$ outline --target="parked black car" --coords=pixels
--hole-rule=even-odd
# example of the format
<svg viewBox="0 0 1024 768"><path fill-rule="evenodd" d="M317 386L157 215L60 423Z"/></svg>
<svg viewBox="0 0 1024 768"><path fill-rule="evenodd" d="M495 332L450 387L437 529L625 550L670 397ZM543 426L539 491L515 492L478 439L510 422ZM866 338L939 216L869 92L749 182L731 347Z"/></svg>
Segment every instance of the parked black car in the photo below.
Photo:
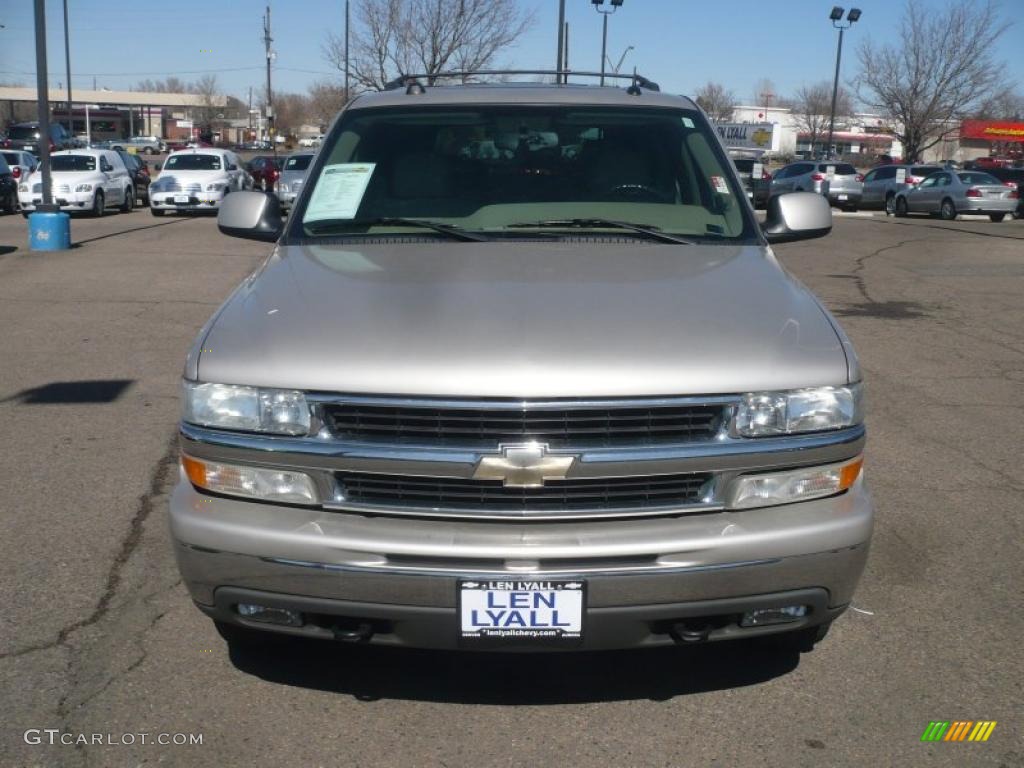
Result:
<svg viewBox="0 0 1024 768"><path fill-rule="evenodd" d="M1024 218L1024 168L985 168L986 172L995 177L1005 184L1015 185L1019 195L1021 196L1016 210L1013 215L1016 219Z"/></svg>
<svg viewBox="0 0 1024 768"><path fill-rule="evenodd" d="M6 213L13 213L16 211L18 202L17 189L17 182L14 177L11 169L3 157L0 155L0 210Z"/></svg>
<svg viewBox="0 0 1024 768"><path fill-rule="evenodd" d="M38 156L40 152L39 143L40 130L38 122L27 122L8 126L7 137L2 144L3 148L23 150ZM50 123L50 151L54 152L66 149L71 149L77 146L74 139L60 123Z"/></svg>
<svg viewBox="0 0 1024 768"><path fill-rule="evenodd" d="M149 202L149 190L151 179L148 164L141 158L124 150L116 150L123 161L133 180L137 202L147 206Z"/></svg>

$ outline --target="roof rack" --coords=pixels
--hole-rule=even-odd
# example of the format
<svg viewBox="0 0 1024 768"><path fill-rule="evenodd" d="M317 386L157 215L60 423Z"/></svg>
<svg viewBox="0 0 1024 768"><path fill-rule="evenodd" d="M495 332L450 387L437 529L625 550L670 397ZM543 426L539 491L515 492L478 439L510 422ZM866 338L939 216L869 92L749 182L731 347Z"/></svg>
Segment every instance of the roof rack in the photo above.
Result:
<svg viewBox="0 0 1024 768"><path fill-rule="evenodd" d="M559 83L568 83L568 76L629 80L631 84L628 90L632 95L639 95L641 88L651 91L660 91L658 84L635 72L628 74L586 71L564 70L485 70L447 71L434 73L404 74L388 82L385 86L385 90L393 90L405 87L408 93L424 93L424 80L430 85L434 85L437 80L459 78L463 80L476 77L517 75L554 76Z"/></svg>

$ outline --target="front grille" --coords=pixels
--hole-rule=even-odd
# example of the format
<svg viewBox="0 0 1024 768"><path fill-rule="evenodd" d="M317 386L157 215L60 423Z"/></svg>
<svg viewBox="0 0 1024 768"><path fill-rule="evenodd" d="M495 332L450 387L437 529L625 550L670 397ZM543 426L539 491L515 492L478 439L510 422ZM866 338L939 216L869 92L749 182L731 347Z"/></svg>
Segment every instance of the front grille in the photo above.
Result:
<svg viewBox="0 0 1024 768"><path fill-rule="evenodd" d="M504 487L500 480L484 480L396 475L337 471L336 476L344 498L338 505L344 507L345 503L414 510L470 510L515 512L593 510L644 510L698 504L710 496L713 477L711 473L696 473L639 477L553 480L538 488Z"/></svg>
<svg viewBox="0 0 1024 768"><path fill-rule="evenodd" d="M719 404L681 404L600 408L584 407L510 409L506 408L432 407L351 403L328 403L321 406L324 423L336 438L350 440L437 444L496 445L503 442L542 441L553 447L592 447L694 442L713 439L718 433L725 417L726 406Z"/></svg>

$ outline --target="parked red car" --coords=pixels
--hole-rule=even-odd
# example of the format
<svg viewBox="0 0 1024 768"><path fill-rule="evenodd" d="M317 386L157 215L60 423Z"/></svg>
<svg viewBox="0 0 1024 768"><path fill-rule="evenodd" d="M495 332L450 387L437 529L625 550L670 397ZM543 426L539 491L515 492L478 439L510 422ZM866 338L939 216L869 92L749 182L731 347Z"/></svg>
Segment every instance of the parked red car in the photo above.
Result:
<svg viewBox="0 0 1024 768"><path fill-rule="evenodd" d="M272 156L257 156L246 164L246 168L253 178L254 189L260 189L266 191L272 190L275 182L279 179L281 171L280 164L278 160Z"/></svg>

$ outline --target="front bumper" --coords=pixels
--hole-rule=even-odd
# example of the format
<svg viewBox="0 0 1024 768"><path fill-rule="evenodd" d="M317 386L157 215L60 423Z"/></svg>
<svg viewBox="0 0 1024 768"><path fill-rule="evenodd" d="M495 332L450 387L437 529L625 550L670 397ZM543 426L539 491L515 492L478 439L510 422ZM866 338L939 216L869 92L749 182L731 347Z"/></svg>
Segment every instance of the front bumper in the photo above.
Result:
<svg viewBox="0 0 1024 768"><path fill-rule="evenodd" d="M681 620L712 621L716 626L706 639L717 640L795 629L831 620L847 606L865 565L873 520L872 504L862 480L840 496L781 507L630 520L563 522L476 522L377 517L241 501L200 494L182 477L170 501L170 521L178 564L195 603L209 616L228 623L247 624L234 610L240 600L299 610L308 617L302 628L250 625L292 634L332 638L336 628L366 623L374 627L372 643L434 648L458 648L456 593L458 578L572 578L586 581L588 593L583 649L609 649L671 644L670 625ZM750 608L798 602L812 606L810 614L793 624L740 628L737 617Z"/></svg>
<svg viewBox="0 0 1024 768"><path fill-rule="evenodd" d="M225 195L224 191L180 192L156 191L150 188L149 195L149 204L152 209L173 211L218 210ZM176 201L175 197L188 196L188 202Z"/></svg>
<svg viewBox="0 0 1024 768"><path fill-rule="evenodd" d="M58 205L60 210L68 212L87 211L92 209L94 192L68 193L54 193L54 203ZM19 203L23 211L34 211L37 205L42 204L42 193L19 193Z"/></svg>

